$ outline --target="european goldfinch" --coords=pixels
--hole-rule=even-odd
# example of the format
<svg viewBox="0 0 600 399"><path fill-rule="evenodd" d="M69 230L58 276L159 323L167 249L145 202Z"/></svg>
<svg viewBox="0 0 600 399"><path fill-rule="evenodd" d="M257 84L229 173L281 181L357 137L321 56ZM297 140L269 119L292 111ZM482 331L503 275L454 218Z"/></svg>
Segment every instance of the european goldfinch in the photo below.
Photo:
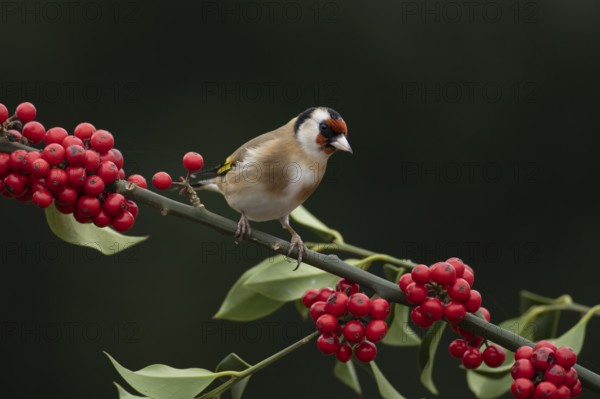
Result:
<svg viewBox="0 0 600 399"><path fill-rule="evenodd" d="M280 128L263 134L245 143L216 167L196 175L191 185L196 190L206 189L220 193L224 196L229 206L241 214L236 233L236 238L241 239L251 232L249 221L266 221L278 219L283 227L291 233L291 244L288 254L298 247L298 265L302 260L302 256L306 248L300 236L289 224L289 214L306 200L317 188L323 177L329 157L338 150L353 153L347 138L347 126L338 112L326 107L315 107L306 110Z"/></svg>

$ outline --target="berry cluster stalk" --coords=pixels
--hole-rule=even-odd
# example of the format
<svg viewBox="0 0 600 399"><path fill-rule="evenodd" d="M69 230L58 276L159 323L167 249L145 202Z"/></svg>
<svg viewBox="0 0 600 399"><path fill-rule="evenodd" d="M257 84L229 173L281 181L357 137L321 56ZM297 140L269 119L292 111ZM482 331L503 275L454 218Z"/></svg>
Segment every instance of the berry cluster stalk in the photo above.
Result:
<svg viewBox="0 0 600 399"><path fill-rule="evenodd" d="M170 215L189 220L212 228L228 236L233 236L237 228L236 222L208 210L204 207L191 206L168 198L125 181L117 180L113 185L112 189L130 199L157 209L165 216ZM303 255L303 262L330 273L372 289L376 294L389 301L410 306L398 285L345 262L335 255L327 255L309 250ZM534 343L520 336L514 332L502 328L472 314L467 314L465 318L458 326L472 332L498 344L512 351L516 351L522 346L534 346ZM269 248L275 253L287 255L290 246L289 242L252 228L252 233L245 239L250 243ZM580 365L575 365L579 378L585 387L600 394L600 375ZM34 148L12 142L0 137L0 152L11 152L17 149L24 149L30 151L38 151ZM294 250L291 255L296 257L298 251Z"/></svg>

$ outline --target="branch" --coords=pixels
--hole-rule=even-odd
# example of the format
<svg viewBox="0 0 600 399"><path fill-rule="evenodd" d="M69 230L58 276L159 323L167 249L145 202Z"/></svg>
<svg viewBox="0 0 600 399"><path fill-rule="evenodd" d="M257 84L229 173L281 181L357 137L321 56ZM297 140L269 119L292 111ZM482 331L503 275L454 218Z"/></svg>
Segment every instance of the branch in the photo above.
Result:
<svg viewBox="0 0 600 399"><path fill-rule="evenodd" d="M163 216L172 215L210 227L225 235L234 236L237 228L236 222L207 210L204 206L194 207L168 198L125 181L120 180L113 184L113 189L126 197L159 210ZM342 277L371 289L378 295L390 301L410 306L397 284L343 262L337 255L327 255L309 250L303 255L303 262L335 275ZM516 351L520 346L534 346L534 343L520 336L514 332L504 329L467 312L465 319L458 325L462 328L484 337L512 351ZM252 233L245 239L253 244L268 248L277 254L287 255L290 246L289 242L252 228ZM600 375L579 365L575 365L580 379L585 387L600 394ZM17 149L24 149L30 151L38 151L37 149L16 143L10 142L4 138L0 138L0 152L11 152ZM294 249L291 256L298 257L298 252Z"/></svg>

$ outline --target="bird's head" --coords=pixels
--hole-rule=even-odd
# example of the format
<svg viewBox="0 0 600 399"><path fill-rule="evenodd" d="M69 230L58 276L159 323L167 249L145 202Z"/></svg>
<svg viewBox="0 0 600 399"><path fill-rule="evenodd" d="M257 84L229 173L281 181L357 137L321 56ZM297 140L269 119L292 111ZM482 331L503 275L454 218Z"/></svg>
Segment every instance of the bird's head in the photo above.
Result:
<svg viewBox="0 0 600 399"><path fill-rule="evenodd" d="M294 126L295 133L300 143L306 150L311 151L322 152L329 155L339 150L352 153L352 150L346 137L348 132L346 124L339 113L330 108L324 107L308 108L295 119Z"/></svg>

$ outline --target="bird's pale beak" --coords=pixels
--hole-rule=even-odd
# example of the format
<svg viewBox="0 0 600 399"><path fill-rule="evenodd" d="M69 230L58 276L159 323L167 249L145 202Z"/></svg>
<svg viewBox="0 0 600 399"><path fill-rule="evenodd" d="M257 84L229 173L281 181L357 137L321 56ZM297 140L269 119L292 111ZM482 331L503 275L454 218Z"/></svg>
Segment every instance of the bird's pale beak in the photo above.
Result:
<svg viewBox="0 0 600 399"><path fill-rule="evenodd" d="M344 134L340 134L332 138L329 144L339 150L351 153L352 154L353 152L347 139L345 135Z"/></svg>

